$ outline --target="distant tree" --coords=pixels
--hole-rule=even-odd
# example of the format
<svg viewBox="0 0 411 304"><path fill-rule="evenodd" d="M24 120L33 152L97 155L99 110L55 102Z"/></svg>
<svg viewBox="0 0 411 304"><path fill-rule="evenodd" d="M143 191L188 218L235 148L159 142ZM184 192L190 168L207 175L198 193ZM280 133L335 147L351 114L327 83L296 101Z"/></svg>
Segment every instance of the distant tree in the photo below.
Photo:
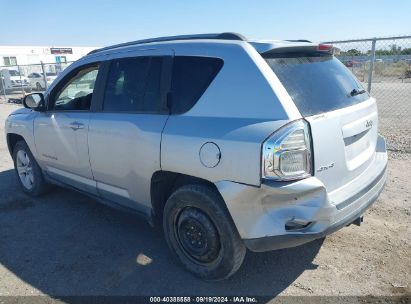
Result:
<svg viewBox="0 0 411 304"><path fill-rule="evenodd" d="M396 45L397 44L393 44L389 46L391 51L391 54L396 55L394 54L399 54L401 51L401 47Z"/></svg>
<svg viewBox="0 0 411 304"><path fill-rule="evenodd" d="M402 49L401 52L402 55L411 55L411 48L404 48L406 49Z"/></svg>
<svg viewBox="0 0 411 304"><path fill-rule="evenodd" d="M350 56L359 56L363 55L362 52L356 49L351 49L345 52L342 52L342 54Z"/></svg>

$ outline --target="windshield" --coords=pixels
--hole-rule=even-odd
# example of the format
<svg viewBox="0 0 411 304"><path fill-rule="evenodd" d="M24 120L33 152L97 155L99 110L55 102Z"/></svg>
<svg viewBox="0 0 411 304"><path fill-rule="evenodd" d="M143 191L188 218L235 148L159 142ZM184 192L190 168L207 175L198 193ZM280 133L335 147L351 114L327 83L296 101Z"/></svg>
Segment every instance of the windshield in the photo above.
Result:
<svg viewBox="0 0 411 304"><path fill-rule="evenodd" d="M352 74L339 60L332 56L312 56L305 54L276 54L276 57L264 58L282 83L295 103L300 112L304 116L309 116L331 111L350 106L359 103L368 99L369 95L363 88L357 79Z"/></svg>
<svg viewBox="0 0 411 304"><path fill-rule="evenodd" d="M15 70L9 70L10 77L11 76L20 76L19 72Z"/></svg>

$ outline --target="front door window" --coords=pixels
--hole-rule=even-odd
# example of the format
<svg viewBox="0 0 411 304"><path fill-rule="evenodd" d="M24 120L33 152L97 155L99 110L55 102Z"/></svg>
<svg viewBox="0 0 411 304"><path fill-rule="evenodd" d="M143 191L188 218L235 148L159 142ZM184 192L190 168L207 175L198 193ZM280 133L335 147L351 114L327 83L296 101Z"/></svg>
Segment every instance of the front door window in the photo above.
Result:
<svg viewBox="0 0 411 304"><path fill-rule="evenodd" d="M81 110L85 111L90 109L92 96L95 82L97 77L98 71L98 67L90 67L77 73L56 95L55 101L53 107L54 110L61 110L66 111Z"/></svg>

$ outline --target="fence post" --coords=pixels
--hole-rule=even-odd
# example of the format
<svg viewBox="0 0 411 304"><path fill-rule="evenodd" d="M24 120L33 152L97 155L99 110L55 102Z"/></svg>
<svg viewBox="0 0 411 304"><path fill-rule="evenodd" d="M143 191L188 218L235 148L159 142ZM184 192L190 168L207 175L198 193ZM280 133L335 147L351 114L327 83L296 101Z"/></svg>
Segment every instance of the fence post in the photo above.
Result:
<svg viewBox="0 0 411 304"><path fill-rule="evenodd" d="M43 61L40 61L42 70L43 78L45 84L45 88L47 91L48 86L47 82L47 78L46 75Z"/></svg>
<svg viewBox="0 0 411 304"><path fill-rule="evenodd" d="M7 100L6 89L4 78L2 72L0 72L1 88L2 89L5 100L5 102L9 101Z"/></svg>
<svg viewBox="0 0 411 304"><path fill-rule="evenodd" d="M17 65L19 76L20 82L20 86L21 92L23 96L24 99L25 93L25 92L23 88L23 84L21 72L20 67L21 66Z"/></svg>
<svg viewBox="0 0 411 304"><path fill-rule="evenodd" d="M373 75L374 65L375 58L376 44L376 39L375 37L372 41L371 57L370 61L370 65L368 73L368 87L367 89L370 94L371 91L371 87Z"/></svg>

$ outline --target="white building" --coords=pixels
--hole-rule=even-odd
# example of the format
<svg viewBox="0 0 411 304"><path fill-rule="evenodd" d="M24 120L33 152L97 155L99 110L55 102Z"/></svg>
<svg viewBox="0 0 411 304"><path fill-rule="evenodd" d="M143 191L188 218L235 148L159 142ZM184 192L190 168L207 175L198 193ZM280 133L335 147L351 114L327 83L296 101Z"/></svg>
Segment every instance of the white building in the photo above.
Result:
<svg viewBox="0 0 411 304"><path fill-rule="evenodd" d="M7 66L24 65L39 64L42 62L46 64L62 64L74 61L82 57L94 49L99 47L61 47L39 46L4 46L0 45L0 66Z"/></svg>

